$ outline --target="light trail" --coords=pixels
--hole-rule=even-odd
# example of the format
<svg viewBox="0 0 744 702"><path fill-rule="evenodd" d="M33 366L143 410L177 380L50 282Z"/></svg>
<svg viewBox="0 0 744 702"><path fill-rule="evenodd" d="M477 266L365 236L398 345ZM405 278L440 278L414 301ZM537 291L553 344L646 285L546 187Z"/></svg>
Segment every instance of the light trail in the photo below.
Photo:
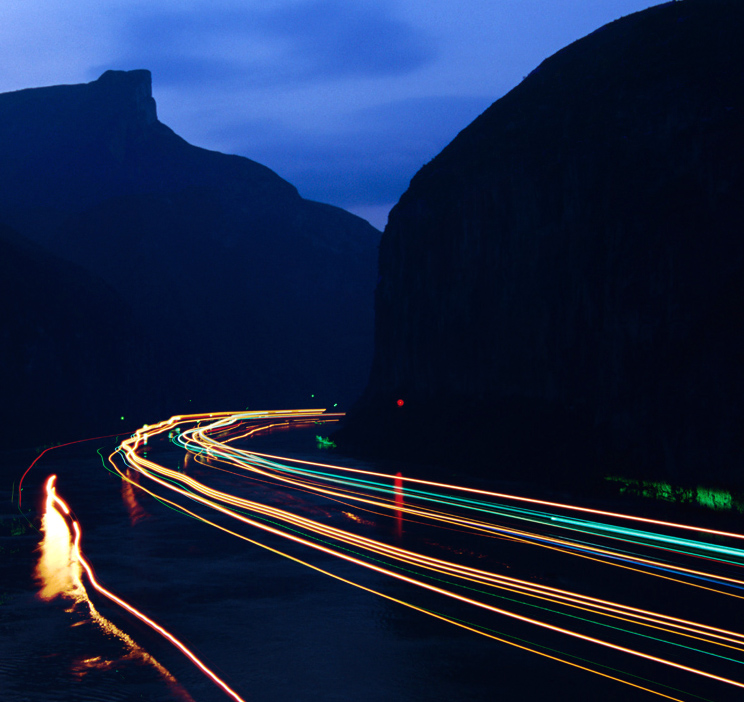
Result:
<svg viewBox="0 0 744 702"><path fill-rule="evenodd" d="M50 475L45 484L45 504L42 520L43 539L40 545L40 556L35 571L35 576L41 588L38 593L39 599L48 600L63 597L72 600L76 607L82 606L86 607L92 621L106 634L121 641L130 657L138 659L155 668L164 679L174 694L186 702L193 702L192 698L180 686L170 672L119 628L99 613L91 600L81 579L82 570L90 568L79 551L79 526L72 519L68 505L56 494L56 475ZM70 523L75 531L74 540L70 528Z"/></svg>
<svg viewBox="0 0 744 702"><path fill-rule="evenodd" d="M80 579L80 570L84 570L92 587L102 595L140 620L162 636L180 651L204 674L228 695L238 702L247 702L211 670L187 647L178 639L143 613L104 587L97 581L91 565L83 555L80 547L81 529L77 520L71 518L70 508L55 492L56 475L51 475L45 484L46 506L44 518L45 538L50 537L53 543L48 549L44 549L39 566L45 584L40 594L41 598L48 599L64 592L71 593L77 600L85 600L96 617L109 625L104 628L110 632L119 632L116 628L98 615ZM70 533L65 516L70 519L74 538L70 541ZM127 635L118 635L131 646L136 646ZM155 664L159 670L164 671L148 654L147 659Z"/></svg>
<svg viewBox="0 0 744 702"><path fill-rule="evenodd" d="M560 590L494 574L425 556L294 515L285 511L207 488L198 481L161 467L154 473L149 470L158 464L143 460L139 462L141 471L154 482L187 498L201 503L247 524L287 538L346 560L351 560L358 564L365 564L346 555L248 519L242 515L223 506L229 505L273 518L343 543L408 564L445 574L455 575L480 584L506 585L536 594L551 595L554 601L561 600L568 602L594 605L597 609L619 613L697 633L704 630L708 632L708 636L733 643L744 644L744 636L712 627L708 627L683 620L657 615L634 608L617 605L600 600L564 592ZM192 488L194 492L183 490L157 476L158 473L172 480L180 481ZM417 582L419 586L429 588L425 584ZM368 565L371 569L379 570L376 566ZM389 575L398 576L388 571L383 571ZM196 493L201 493L208 498L201 497Z"/></svg>
<svg viewBox="0 0 744 702"><path fill-rule="evenodd" d="M121 492L131 505L133 521L140 506L132 501L134 487L206 524L354 586L456 626L672 700L699 699L693 692L668 687L667 679L681 685L702 686L715 700L744 688L744 634L713 622L696 621L696 597L727 598L729 608L740 607L744 585L744 535L713 529L431 481L250 451L252 438L262 432L336 421L342 416L316 409L182 415L138 430L109 456L109 465L129 487ZM638 601L646 582L673 587L685 617L584 592L503 573L509 562L495 568L475 567L464 557L440 554L445 547L420 537L426 528L430 534L460 539L460 551L476 550L489 554L526 548L584 566L575 578L611 582L617 577L638 579L626 595ZM639 681L633 671L607 673L607 663L576 663L587 646L618 655L617 667L632 666L634 658L659 667L656 681ZM145 457L148 449L167 447L168 440L194 458L199 478L186 466L173 468ZM408 588L404 599L360 583L366 569ZM315 552L357 569L356 578L344 577L309 562ZM138 617L132 609L98 584L89 563L79 554L79 559L93 587ZM442 612L434 612L415 601L423 592L440 599ZM294 510L265 496L286 494L302 497ZM260 541L260 534L292 543L291 554ZM513 632L496 635L491 619L509 627L517 627ZM322 519L302 513L322 503ZM471 611L472 622L462 621L461 608ZM560 645L565 651L545 653L552 645ZM306 550L308 559L294 555L295 549ZM240 700L226 685L222 690ZM76 521L76 549L80 537Z"/></svg>
<svg viewBox="0 0 744 702"><path fill-rule="evenodd" d="M210 669L187 647L178 639L165 629L131 605L108 590L98 583L91 567L80 551L81 530L77 522L73 520L73 527L75 534L74 546L81 565L85 570L89 580L94 588L100 593L139 619L162 636L185 655L194 665L229 696L238 702L245 702L245 700Z"/></svg>
<svg viewBox="0 0 744 702"><path fill-rule="evenodd" d="M424 556L278 509L216 490L194 479L144 459L136 453L142 438L136 435L131 442L123 442L119 452L125 463L159 486L246 524L449 598L517 620L742 689L742 682L729 678L490 605L457 592L462 583L451 582L448 589L402 574L395 562L459 580L516 593L576 609L610 617L667 634L691 638L705 644L743 652L744 637L737 632L540 585ZM677 549L682 557L697 556L697 551L723 553L733 560L744 556L744 551L731 546L722 548L706 542L623 527L609 526L593 521L564 518L544 511L545 505L596 515L632 520L632 516L557 503L507 496L513 501L531 504L529 509L483 501L483 497L506 497L502 494L419 480L407 481L430 489L407 489L405 504L401 498L401 480L396 476L305 461L289 461L280 457L247 451L233 446L229 431L249 419L243 415L224 416L206 427L199 425L181 432L176 441L189 451L208 460L221 462L291 487L329 497L345 499L368 508L380 509L475 531L496 533L566 546L586 554L602 555L604 564L614 565L610 559L619 557L616 550L583 542L530 533L462 515L470 512L553 527L622 540L625 545L655 547L660 543ZM624 553L624 560L672 571L679 575L708 577L722 586L744 586L742 579L723 576ZM722 537L729 533L643 518L638 522ZM478 500L442 494L441 490L475 494ZM393 563L392 567L384 567L372 562L371 553ZM278 527L244 516L243 512L270 519ZM704 655L740 661L708 651L696 650ZM154 437L164 429L153 427L148 435ZM341 550L323 544L333 543L344 544ZM424 506L428 503L438 506L434 509ZM365 560L355 554L368 554ZM250 433L241 429L242 438Z"/></svg>
<svg viewBox="0 0 744 702"><path fill-rule="evenodd" d="M170 486L172 490L186 497L211 507L215 510L246 524L320 551L324 553L419 587L483 609L573 637L655 662L722 682L744 689L744 683L732 680L680 664L556 626L511 612L404 575L351 556L341 551L332 549L245 517L214 502ZM251 504L247 501L232 498L222 493L225 502L248 508ZM411 557L398 559L426 567L425 562L433 559L417 558L412 553ZM307 526L311 520L288 518L289 523ZM252 503L256 511L277 515L281 510L263 510L256 503ZM167 482L145 472L153 481L165 487L169 487ZM216 499L219 495L218 491L208 489L204 491ZM316 533L327 534L335 530L316 528ZM358 544L360 539L347 539L347 543ZM197 481L187 480L188 484L195 486ZM381 549L389 555L393 549ZM732 632L725 632L735 636L741 636ZM733 641L737 639L727 638L724 640Z"/></svg>
<svg viewBox="0 0 744 702"><path fill-rule="evenodd" d="M198 441L191 439L193 433L189 432L179 437L179 443L197 454L203 451L213 457L228 461L239 467L269 476L299 488L308 487L307 477L317 475L329 483L341 483L345 481L326 472L318 474L301 469L293 469L272 461L262 461L261 458L280 458L254 452L250 454L255 460L245 459L241 465L241 454L218 449L219 445L200 432ZM410 490L406 491L409 497L419 496L426 501L443 503L449 506L459 506L490 513L495 515L561 527L565 524L571 524L572 530L584 532L583 527L603 531L612 530L627 537L623 540L635 544L640 543L630 538L637 535L641 537L650 533L628 529L609 527L593 522L560 519L549 513L532 510L496 509L484 510L482 502L441 500L435 493ZM590 553L612 559L618 559L618 553L591 545L550 537L541 536L480 521L453 516L448 513L409 508L406 513L456 525L494 532L502 535L573 548L578 555ZM744 590L744 580L718 575L714 577L708 572L662 563L657 560L640 557L625 553L624 557L628 562L697 578L703 578ZM670 545L698 547L702 551L717 551L718 547L701 542L653 534L651 539ZM347 482L373 491L390 493L390 488L379 483L352 480ZM320 483L314 483L312 490L330 496L342 496L357 500L352 492L339 493L324 486ZM285 458L285 462L299 463L359 474L359 470ZM388 509L390 505L389 499L380 503L364 496L363 501L368 505ZM698 528L691 526L663 522L668 526L693 530ZM419 480L407 479L407 481L435 486L443 484ZM727 554L744 556L744 551L737 549L727 549ZM697 530L701 532L720 536L726 533L712 530ZM398 480L389 475L378 473L368 473L372 476ZM262 471L262 466L272 469L284 475ZM287 473L301 476L300 480L288 478ZM536 504L558 504L535 500ZM478 492L482 494L496 495L501 493ZM607 512L593 511L599 514L615 514ZM585 508L575 507L581 511L592 511ZM629 515L623 515L625 519L635 519ZM464 491L469 489L447 486ZM524 501L528 498L517 498Z"/></svg>

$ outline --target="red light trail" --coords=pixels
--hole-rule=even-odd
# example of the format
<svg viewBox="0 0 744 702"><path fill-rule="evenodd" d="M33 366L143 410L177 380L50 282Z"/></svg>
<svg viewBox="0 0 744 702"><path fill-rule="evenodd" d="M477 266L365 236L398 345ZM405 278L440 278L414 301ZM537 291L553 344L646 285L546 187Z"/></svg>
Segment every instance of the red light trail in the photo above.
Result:
<svg viewBox="0 0 744 702"><path fill-rule="evenodd" d="M97 580L90 564L80 551L81 530L77 520L71 518L69 506L55 493L56 474L47 479L45 487L46 496L43 529L47 543L43 548L37 572L44 585L39 595L45 600L60 594L69 593L80 599L86 600L94 613L101 619L89 599L80 578L81 570L85 571L88 581L96 591L144 623L167 640L192 662L197 668L230 697L238 702L246 702L210 669L187 647L177 638L146 615L101 585ZM122 635L128 645L136 647L129 637ZM106 621L108 632L117 629ZM71 541L68 519L74 535ZM163 672L162 666L154 664ZM155 662L148 656L150 663Z"/></svg>
<svg viewBox="0 0 744 702"><path fill-rule="evenodd" d="M250 451L251 437L270 430L337 421L341 415L313 409L266 412L230 412L179 416L138 430L109 456L109 464L129 488L123 491L134 513L139 508L130 490L142 491L209 526L366 591L464 629L668 699L687 700L698 696L684 687L702 690L716 698L743 688L744 634L717 623L696 621L696 599L701 596L729 599L731 609L739 607L744 595L744 551L741 534L550 501L317 462L294 459ZM650 582L666 583L686 593L684 616L627 603L504 573L504 567L474 567L467 557L453 557L482 547L500 554L505 548L539 549L531 559L539 563L540 553L579 564L604 578L638 578L637 595ZM74 554L92 587L165 637L231 698L242 699L176 638L100 584L80 549L81 529L55 492L52 478L46 488L71 525L74 536ZM250 498L254 486L321 499L338 510L324 518L312 518L289 506ZM147 458L146 449L171 441L199 468L199 478L186 466L173 468ZM358 581L312 564L312 553L329 555L358 569ZM405 599L362 583L365 569L405 586ZM425 530L459 542L442 557L442 546L422 548L415 535ZM632 670L634 658L659 668L655 679L639 678ZM618 656L611 664L586 661L594 648ZM389 537L365 534L368 525L390 523ZM292 553L262 542L261 535L285 539ZM422 592L438 598L437 612L417 602ZM403 547L407 539L417 548ZM228 475L230 490L223 489Z"/></svg>

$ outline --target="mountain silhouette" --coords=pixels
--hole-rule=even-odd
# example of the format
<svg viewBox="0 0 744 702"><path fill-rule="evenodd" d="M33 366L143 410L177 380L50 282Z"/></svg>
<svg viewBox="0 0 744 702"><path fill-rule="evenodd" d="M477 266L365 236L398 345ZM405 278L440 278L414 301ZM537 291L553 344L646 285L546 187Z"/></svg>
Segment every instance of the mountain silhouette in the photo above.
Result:
<svg viewBox="0 0 744 702"><path fill-rule="evenodd" d="M381 242L374 360L369 386L341 438L349 444L427 460L456 460L462 468L508 479L516 477L574 485L609 475L660 477L679 483L702 481L741 485L744 454L744 197L744 43L744 4L728 0L684 1L657 6L612 22L547 59L507 95L497 101L417 173L391 214Z"/></svg>
<svg viewBox="0 0 744 702"><path fill-rule="evenodd" d="M110 335L112 326L122 348L143 344L152 360L141 370L149 391L135 399L122 390L121 404L133 404L152 421L170 413L232 409L347 405L359 395L368 376L372 345L374 280L379 233L365 221L338 208L303 199L294 187L269 169L253 161L192 146L158 121L148 70L108 71L92 83L28 89L0 95L0 221L56 258L73 264L104 282L129 311L132 323L116 327L122 313L121 306L102 307L87 317L91 333ZM13 299L13 305L23 313L24 299Z"/></svg>

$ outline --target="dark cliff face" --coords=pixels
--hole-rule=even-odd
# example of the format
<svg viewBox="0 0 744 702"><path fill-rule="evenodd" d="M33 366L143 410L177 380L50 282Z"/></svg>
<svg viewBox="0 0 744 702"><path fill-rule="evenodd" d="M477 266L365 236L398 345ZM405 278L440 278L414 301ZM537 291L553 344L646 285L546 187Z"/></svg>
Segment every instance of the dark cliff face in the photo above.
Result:
<svg viewBox="0 0 744 702"><path fill-rule="evenodd" d="M678 481L701 479L739 482L744 448L744 337L741 324L744 286L744 160L744 6L736 2L696 2L689 0L656 7L611 23L553 56L463 131L441 154L421 169L391 214L380 248L380 278L376 294L376 343L371 381L358 415L405 448L428 446L453 455L467 441L492 454L489 471L502 476L561 474L560 482L611 473L664 475ZM398 396L407 399L404 408L394 406ZM419 437L404 441L404 430Z"/></svg>
<svg viewBox="0 0 744 702"><path fill-rule="evenodd" d="M374 282L379 233L363 220L340 209L302 199L294 187L267 168L246 158L213 152L190 145L157 120L148 70L109 71L90 84L31 89L0 95L0 219L54 255L78 265L107 282L127 305L154 354L158 370L151 394L165 398L165 413L197 410L346 405L360 395L368 375L372 352ZM138 398L148 407L149 395Z"/></svg>
<svg viewBox="0 0 744 702"><path fill-rule="evenodd" d="M5 226L0 225L0 298L3 302L0 336L0 395L3 401L3 423L4 445L29 446L65 438L81 438L81 427L95 435L129 430L147 418L137 406L137 395L152 391L153 375L151 351L127 304L103 281L80 268L46 253ZM161 399L152 397L151 406Z"/></svg>

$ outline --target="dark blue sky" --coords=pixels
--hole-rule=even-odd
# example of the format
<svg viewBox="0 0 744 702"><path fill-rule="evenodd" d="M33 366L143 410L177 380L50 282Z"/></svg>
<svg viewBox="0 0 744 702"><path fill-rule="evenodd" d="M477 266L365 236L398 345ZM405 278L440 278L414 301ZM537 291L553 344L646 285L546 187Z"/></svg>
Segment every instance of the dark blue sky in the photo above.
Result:
<svg viewBox="0 0 744 702"><path fill-rule="evenodd" d="M0 20L0 92L44 85L88 82L107 69L149 68L153 73L153 89L161 120L194 145L245 155L266 165L297 186L302 196L346 207L382 228L389 210L420 166L432 158L466 125L552 53L610 21L658 3L645 0L333 0L74 0L4 0Z"/></svg>

